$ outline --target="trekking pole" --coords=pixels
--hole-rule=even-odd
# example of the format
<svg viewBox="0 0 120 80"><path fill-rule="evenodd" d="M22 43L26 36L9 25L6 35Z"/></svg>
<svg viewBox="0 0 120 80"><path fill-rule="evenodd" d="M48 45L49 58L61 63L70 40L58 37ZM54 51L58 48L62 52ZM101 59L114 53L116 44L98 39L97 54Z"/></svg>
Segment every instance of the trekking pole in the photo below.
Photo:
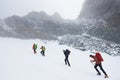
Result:
<svg viewBox="0 0 120 80"><path fill-rule="evenodd" d="M94 63L91 61L90 61L92 64L94 67Z"/></svg>

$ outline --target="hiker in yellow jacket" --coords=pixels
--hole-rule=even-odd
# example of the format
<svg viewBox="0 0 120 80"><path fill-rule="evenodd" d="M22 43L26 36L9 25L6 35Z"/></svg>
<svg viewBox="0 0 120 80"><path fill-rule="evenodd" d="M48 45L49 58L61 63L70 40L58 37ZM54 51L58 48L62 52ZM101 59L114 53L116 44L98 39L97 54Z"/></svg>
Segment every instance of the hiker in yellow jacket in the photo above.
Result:
<svg viewBox="0 0 120 80"><path fill-rule="evenodd" d="M41 48L41 52L40 52L44 57L45 55L45 50L46 50L45 46L41 46L40 50Z"/></svg>

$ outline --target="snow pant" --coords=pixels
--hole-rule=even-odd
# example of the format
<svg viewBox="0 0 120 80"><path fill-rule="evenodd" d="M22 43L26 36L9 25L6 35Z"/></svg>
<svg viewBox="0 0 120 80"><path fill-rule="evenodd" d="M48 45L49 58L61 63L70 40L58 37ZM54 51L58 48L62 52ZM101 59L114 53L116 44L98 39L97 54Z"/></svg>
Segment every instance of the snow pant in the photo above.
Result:
<svg viewBox="0 0 120 80"><path fill-rule="evenodd" d="M99 75L101 75L100 71L96 68L99 66L101 70L104 74L106 77L107 75L102 66L102 63L98 63L100 64L95 64L95 66L94 67L96 71L97 71Z"/></svg>
<svg viewBox="0 0 120 80"><path fill-rule="evenodd" d="M33 49L35 55L36 52L36 49Z"/></svg>
<svg viewBox="0 0 120 80"><path fill-rule="evenodd" d="M65 63L67 66L67 63L69 67L70 66L69 59L68 61L68 56L66 56L65 59Z"/></svg>
<svg viewBox="0 0 120 80"><path fill-rule="evenodd" d="M45 56L45 51L43 49L40 53L44 56Z"/></svg>

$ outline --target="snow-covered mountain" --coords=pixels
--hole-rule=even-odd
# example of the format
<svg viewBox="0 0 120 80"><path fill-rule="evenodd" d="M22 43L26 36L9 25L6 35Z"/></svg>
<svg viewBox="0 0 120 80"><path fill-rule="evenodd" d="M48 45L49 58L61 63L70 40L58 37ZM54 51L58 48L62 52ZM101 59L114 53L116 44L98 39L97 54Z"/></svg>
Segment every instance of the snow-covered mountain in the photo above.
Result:
<svg viewBox="0 0 120 80"><path fill-rule="evenodd" d="M80 50L84 51L88 51L88 50L92 52L96 51L100 51L108 54L114 56L120 56L120 45L113 42L107 40L101 39L94 37L91 36L87 34L84 34L80 35L67 35L60 37L59 38L59 44L63 45L67 45Z"/></svg>
<svg viewBox="0 0 120 80"><path fill-rule="evenodd" d="M91 54L95 55L94 54L89 52L90 51L84 51L84 52L64 45L59 45L57 42L53 41L43 41L35 39L33 40L26 40L7 38L0 38L0 61L0 80L120 80L119 71L120 63L119 65L120 59L120 57L116 57L110 56L104 53L101 53L104 59L103 63L102 65L105 70L109 76L109 78L108 79L104 79L104 76L102 72L101 71L102 75L100 76L96 75L96 72L93 66L90 61L89 55ZM69 49L71 52L69 58L70 64L71 62L71 67L68 66L64 64L64 57L63 50L65 49ZM43 44L46 48L46 55L45 57L40 54L40 49L39 49ZM32 45L33 43L37 43L38 45L37 54L34 54L32 49Z"/></svg>
<svg viewBox="0 0 120 80"><path fill-rule="evenodd" d="M5 24L4 20L0 20L0 36L5 37L6 36L13 37L14 36L14 32L12 28Z"/></svg>
<svg viewBox="0 0 120 80"><path fill-rule="evenodd" d="M0 35L1 36L7 37L28 38L26 39L31 38L50 39L57 39L57 37L67 35L80 35L85 33L90 35L96 37L112 41L118 43L120 43L119 32L119 24L118 27L114 26L112 26L110 27L108 22L100 16L95 18L90 18L85 15L81 17L80 15L77 20L74 21L70 20L64 20L58 13L52 14L54 15L49 15L42 11L41 12L37 12L33 11L22 17L21 17L14 15L3 20L0 20L0 26L1 30ZM81 16L83 12L89 13L85 11L87 10L87 9L85 5L83 7L84 10L81 12ZM100 2L99 5L96 5L97 8L98 6L99 8L102 2ZM92 4L94 4L99 2L100 1L93 3L90 4L86 6L88 6ZM98 10L95 7L95 9L94 11ZM94 9L93 7L89 9ZM118 19L117 22L119 23ZM110 17L109 15L108 19ZM114 22L109 22L112 23ZM109 5L108 7L110 7Z"/></svg>
<svg viewBox="0 0 120 80"><path fill-rule="evenodd" d="M6 18L5 19L0 21L0 28L4 29L2 33L6 35L5 36L9 37L26 38L32 38L49 39L56 39L56 36L61 36L65 34L80 34L82 33L81 29L74 21L66 20L62 19L58 13L53 14L52 16L50 15L48 15L44 12L43 11L39 12L33 12L35 11L31 12L25 16L21 17L14 15L10 17ZM6 31L8 34L8 31L11 35L6 34ZM9 28L9 32L8 30ZM1 33L0 35L2 35Z"/></svg>
<svg viewBox="0 0 120 80"><path fill-rule="evenodd" d="M93 25L92 29L88 33L93 36L101 38L108 40L109 40L113 41L117 43L120 43L120 36L119 38L120 32L119 34L120 30L120 7L119 3L120 5L120 0L85 0L84 5L83 3L83 8L79 15L77 20L81 22L82 21L89 26L92 26ZM91 25L88 24L91 23Z"/></svg>

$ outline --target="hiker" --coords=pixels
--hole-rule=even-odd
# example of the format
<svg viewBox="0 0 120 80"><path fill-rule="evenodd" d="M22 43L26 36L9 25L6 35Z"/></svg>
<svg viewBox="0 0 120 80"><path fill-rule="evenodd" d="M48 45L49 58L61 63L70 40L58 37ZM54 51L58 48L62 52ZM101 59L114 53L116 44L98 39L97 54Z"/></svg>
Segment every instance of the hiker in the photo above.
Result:
<svg viewBox="0 0 120 80"><path fill-rule="evenodd" d="M41 46L40 50L41 48L41 52L40 52L44 57L45 55L45 50L46 50L45 46Z"/></svg>
<svg viewBox="0 0 120 80"><path fill-rule="evenodd" d="M34 52L34 54L36 54L37 44L34 43L32 48Z"/></svg>
<svg viewBox="0 0 120 80"><path fill-rule="evenodd" d="M104 73L105 77L103 78L108 78L108 76L104 70L102 66L102 63L103 59L100 53L97 52L95 55L88 55L92 58L94 59L89 61L94 62L95 62L95 63L94 67L97 72L97 75L101 75L100 71L97 69L98 65L103 73Z"/></svg>
<svg viewBox="0 0 120 80"><path fill-rule="evenodd" d="M68 63L68 66L71 66L69 62L68 58L70 54L70 52L67 48L66 50L63 50L63 52L65 56L65 61L64 59L66 66Z"/></svg>

